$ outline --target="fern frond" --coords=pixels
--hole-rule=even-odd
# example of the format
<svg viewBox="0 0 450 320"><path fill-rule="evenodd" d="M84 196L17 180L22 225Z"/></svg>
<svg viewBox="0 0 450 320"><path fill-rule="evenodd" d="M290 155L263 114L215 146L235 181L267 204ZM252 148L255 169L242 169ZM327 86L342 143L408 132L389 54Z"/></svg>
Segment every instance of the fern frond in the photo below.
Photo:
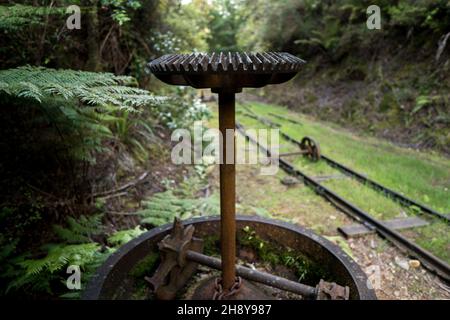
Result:
<svg viewBox="0 0 450 320"><path fill-rule="evenodd" d="M131 111L137 111L138 107L162 104L161 103L166 100L162 97L156 97L145 90L125 85L135 82L131 77L116 76L110 73L100 73L70 70L59 70L37 67L26 66L14 69L4 70L0 70L0 92L13 96L32 99L40 103L45 99L49 99L55 96L59 96L66 100L75 99L84 104L90 106L101 106L106 107L111 105L118 109L125 109Z"/></svg>
<svg viewBox="0 0 450 320"><path fill-rule="evenodd" d="M118 231L108 238L108 243L112 245L113 246L120 246L128 242L137 237L148 230L144 229L146 228L140 228L142 227L138 225L133 229Z"/></svg>
<svg viewBox="0 0 450 320"><path fill-rule="evenodd" d="M49 251L45 258L33 260L33 259L24 260L19 265L25 269L26 275L31 276L37 275L47 269L51 273L61 270L66 265L71 264L78 265L81 267L92 261L95 253L100 249L100 245L97 243L82 243L84 244L64 245L55 245L51 244L44 247Z"/></svg>
<svg viewBox="0 0 450 320"><path fill-rule="evenodd" d="M60 239L65 241L68 243L81 243L90 241L92 235L98 234L102 231L101 226L101 215L94 215L92 216L81 216L77 218L69 217L67 219L68 228L58 225L54 225L53 229Z"/></svg>
<svg viewBox="0 0 450 320"><path fill-rule="evenodd" d="M4 5L0 6L0 30L19 31L24 27L32 25L37 25L43 22L44 17L47 15L61 15L65 14L65 8L61 7L41 7L17 4L10 6Z"/></svg>
<svg viewBox="0 0 450 320"><path fill-rule="evenodd" d="M172 222L175 217L183 219L187 219L196 216L200 216L215 215L219 214L220 208L219 200L217 196L212 196L205 198L182 198L178 197L170 190L156 194L148 201L143 202L144 208L136 213L142 217L141 223L145 224L149 224L157 226Z"/></svg>

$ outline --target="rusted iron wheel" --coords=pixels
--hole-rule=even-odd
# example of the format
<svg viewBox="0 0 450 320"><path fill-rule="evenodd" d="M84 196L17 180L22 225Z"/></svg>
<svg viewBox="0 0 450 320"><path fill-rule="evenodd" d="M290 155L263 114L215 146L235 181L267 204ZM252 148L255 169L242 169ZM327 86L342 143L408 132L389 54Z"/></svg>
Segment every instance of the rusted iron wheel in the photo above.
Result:
<svg viewBox="0 0 450 320"><path fill-rule="evenodd" d="M330 274L331 278L336 279L344 286L350 286L350 300L376 300L375 292L367 285L368 281L367 277L358 264L337 246L326 239L305 228L282 221L267 219L256 216L237 216L236 219L237 223L238 237L245 236L244 228L249 228L254 231L265 241L269 241L278 246L291 248L295 252L303 254L311 259L313 263L323 266L325 271ZM105 300L116 299L132 299L136 281L133 276L133 270L137 267L151 254L158 251L158 243L172 231L173 224L169 223L163 226L154 228L125 244L112 254L95 273L90 280L82 295L82 299L92 300L97 299ZM216 216L194 218L181 223L185 226L193 225L195 228L194 237L205 239L210 236L219 234L220 228L220 217Z"/></svg>
<svg viewBox="0 0 450 320"><path fill-rule="evenodd" d="M304 155L308 157L313 161L316 162L320 160L321 156L320 147L318 143L313 139L309 137L305 136L301 141L301 149L304 150L309 151Z"/></svg>

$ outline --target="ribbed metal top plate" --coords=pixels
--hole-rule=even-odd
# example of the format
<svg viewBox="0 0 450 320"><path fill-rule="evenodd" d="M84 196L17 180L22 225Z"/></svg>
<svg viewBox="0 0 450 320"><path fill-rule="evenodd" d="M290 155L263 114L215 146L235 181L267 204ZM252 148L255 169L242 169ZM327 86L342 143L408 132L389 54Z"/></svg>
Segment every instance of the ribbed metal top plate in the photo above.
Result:
<svg viewBox="0 0 450 320"><path fill-rule="evenodd" d="M154 60L149 63L149 68L152 73L158 74L177 74L188 73L192 74L213 73L259 73L263 74L278 73L287 73L298 72L300 68L305 62L301 59L288 53L280 52L248 53L226 52L228 53L221 52L219 53L214 53L168 54Z"/></svg>

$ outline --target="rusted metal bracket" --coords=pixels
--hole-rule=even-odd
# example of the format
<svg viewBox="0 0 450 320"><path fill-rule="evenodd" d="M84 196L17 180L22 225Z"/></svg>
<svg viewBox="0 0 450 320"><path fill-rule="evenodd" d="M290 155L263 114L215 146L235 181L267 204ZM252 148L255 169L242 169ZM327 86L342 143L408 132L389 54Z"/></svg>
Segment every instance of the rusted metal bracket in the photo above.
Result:
<svg viewBox="0 0 450 320"><path fill-rule="evenodd" d="M152 278L146 277L146 278L156 295L157 299L166 300L174 299L178 290L184 286L196 270L197 264L201 264L218 270L222 270L222 263L220 259L208 256L201 253L203 249L203 243L200 239L193 237L194 227L191 225L184 227L179 219L175 219L172 233L164 238L158 245L161 255L161 263ZM240 277L284 290L300 294L307 299L343 299L349 296L349 288L340 286L335 283L329 283L321 280L317 287L313 287L297 282L273 275L248 268L239 265L234 267L238 276L230 289L223 289L222 279L216 279L216 294L213 298L218 299L233 295L238 292L241 285Z"/></svg>
<svg viewBox="0 0 450 320"><path fill-rule="evenodd" d="M161 263L152 277L145 277L151 288L155 294L157 299L164 300L170 300L175 298L177 291L181 289L188 281L195 272L199 263L186 259L186 253L190 250L198 252L203 252L203 240L192 236L195 230L194 226L190 225L184 228L180 219L175 218L171 234L166 236L158 245L161 256Z"/></svg>

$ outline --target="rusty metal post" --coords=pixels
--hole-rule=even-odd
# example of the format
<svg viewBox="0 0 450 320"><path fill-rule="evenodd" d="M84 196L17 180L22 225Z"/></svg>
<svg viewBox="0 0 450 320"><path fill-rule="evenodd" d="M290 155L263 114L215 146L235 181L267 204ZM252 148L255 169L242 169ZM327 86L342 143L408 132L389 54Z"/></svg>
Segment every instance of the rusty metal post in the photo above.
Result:
<svg viewBox="0 0 450 320"><path fill-rule="evenodd" d="M220 238L222 262L222 285L225 290L229 290L234 285L236 275L235 266L236 244L235 200L235 143L234 132L231 141L227 135L227 129L235 130L235 94L227 92L219 92L219 129L223 137L221 151L221 158L224 162L220 164L220 195L221 217L221 233ZM231 160L233 163L227 163ZM229 159L232 154L232 159Z"/></svg>
<svg viewBox="0 0 450 320"><path fill-rule="evenodd" d="M290 54L273 52L255 53L220 52L209 54L203 53L181 54L173 54L165 55L149 63L149 70L162 81L172 85L190 86L198 89L211 88L212 93L219 93L219 128L223 138L221 152L223 162L220 167L221 225L222 287L225 292L231 290L236 280L235 258L236 248L235 197L235 166L234 159L227 164L227 159L235 150L234 133L232 141L228 141L226 133L227 129L235 130L235 94L242 91L242 88L259 88L269 84L280 84L293 78L303 65L304 61Z"/></svg>

